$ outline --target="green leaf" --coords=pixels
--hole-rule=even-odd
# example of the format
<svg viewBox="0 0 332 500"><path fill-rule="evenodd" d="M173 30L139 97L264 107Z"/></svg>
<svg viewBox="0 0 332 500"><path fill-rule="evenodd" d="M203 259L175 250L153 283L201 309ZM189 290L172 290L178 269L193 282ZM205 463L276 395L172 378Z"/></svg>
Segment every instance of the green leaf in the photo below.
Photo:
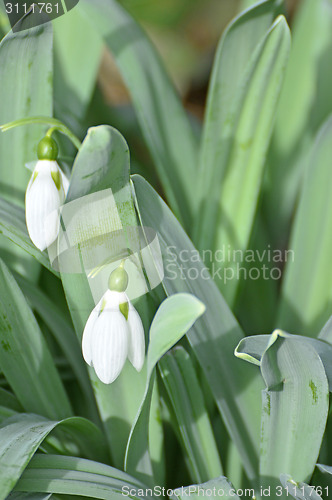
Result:
<svg viewBox="0 0 332 500"><path fill-rule="evenodd" d="M6 407L11 410L19 412L23 411L23 409L21 405L15 396L10 392L2 388L0 388L0 404L2 407Z"/></svg>
<svg viewBox="0 0 332 500"><path fill-rule="evenodd" d="M39 115L52 116L53 102L53 64L52 49L53 39L51 22L31 28L37 14L29 13L20 22L19 31L9 33L2 41L0 45L0 100L1 104L0 119L0 125L20 118ZM44 130L44 126L32 126L28 127L20 127L4 133L0 133L0 156L1 172L0 195L22 206L24 202L24 195L31 173L25 167L25 163L37 160L36 149ZM38 272L39 266L32 265L30 259L25 258L30 264L26 265L20 263L23 253L13 246L1 240L1 247L8 251L9 250L17 256L16 263L16 269L23 273L33 276Z"/></svg>
<svg viewBox="0 0 332 500"><path fill-rule="evenodd" d="M150 409L153 387L156 372L155 368L158 362L167 352L172 347L185 335L195 322L204 312L205 308L204 304L192 295L181 293L183 294L175 294L163 301L156 314L151 325L150 332L147 356L147 368L146 387L144 395L134 423L131 430L126 450L125 465L125 469L140 479L151 482L152 466L150 462L147 435L149 423Z"/></svg>
<svg viewBox="0 0 332 500"><path fill-rule="evenodd" d="M102 455L103 443L99 430L87 420L77 417L67 419L59 422L49 421L37 415L21 414L4 421L1 425L0 430L0 499L4 500L17 482L23 471L40 445L50 432L59 425L68 431L79 437L81 441L86 440L89 447L95 450L99 447L99 454Z"/></svg>
<svg viewBox="0 0 332 500"><path fill-rule="evenodd" d="M29 493L13 492L8 496L8 500L48 500L51 496L51 494L35 493Z"/></svg>
<svg viewBox="0 0 332 500"><path fill-rule="evenodd" d="M37 322L20 289L4 263L0 259L0 363L3 372L19 401L26 411L38 413L51 418L60 419L71 415L72 411L68 399L48 348L40 330Z"/></svg>
<svg viewBox="0 0 332 500"><path fill-rule="evenodd" d="M286 243L294 208L305 171L304 167L312 144L312 139L325 120L332 111L331 89L331 69L332 18L330 2L323 0L314 1L304 0L298 4L292 24L292 45L290 57L280 98L271 148L268 160L268 180L263 206L270 233L279 247ZM274 222L278 213L278 225Z"/></svg>
<svg viewBox="0 0 332 500"><path fill-rule="evenodd" d="M169 395L176 418L176 425L180 434L182 443L193 480L199 482L203 482L221 475L223 471L220 460L208 413L206 409L203 395L195 369L189 355L183 348L179 346L166 354L159 362L159 368L163 382Z"/></svg>
<svg viewBox="0 0 332 500"><path fill-rule="evenodd" d="M117 252L130 245L132 238L130 230L136 226L136 217L129 182L129 153L127 143L118 131L108 126L90 128L74 162L70 186L62 214L63 233L60 237L60 254L58 258L62 281L76 333L80 341L87 320L93 308L107 289L110 270L107 266L94 278L88 276L90 269L102 265L105 259L118 260ZM144 392L145 377L143 372L138 374L128 361L118 379L110 385L106 385L97 379L93 369L89 371L99 410L105 429L115 466L122 467L129 433ZM70 241L69 247L65 241Z"/></svg>
<svg viewBox="0 0 332 500"><path fill-rule="evenodd" d="M252 228L263 174L266 153L269 143L282 82L288 58L290 42L290 32L285 20L281 15L270 28L273 17L280 2L264 2L239 16L231 25L222 38L217 51L209 92L200 160L200 176L201 194L195 238L199 250L207 249L211 250L215 267L220 269L229 268L235 272L236 263L232 261L217 262L213 252L218 249L225 248L230 251L247 249ZM233 305L239 280L234 278L226 282L219 277L218 284L229 303Z"/></svg>
<svg viewBox="0 0 332 500"><path fill-rule="evenodd" d="M95 27L102 35L113 55L132 98L133 103L145 140L155 164L168 200L176 214L190 227L190 218L196 206L192 191L192 184L195 177L197 158L197 141L193 133L190 122L154 48L141 28L115 0L81 0L79 7L88 17Z"/></svg>
<svg viewBox="0 0 332 500"><path fill-rule="evenodd" d="M310 336L316 336L332 313L332 271L330 263L332 251L332 200L330 195L332 187L331 164L332 118L331 116L319 132L307 165L306 176L304 180L300 199L292 231L290 246L293 257L288 259L283 280L282 292L277 323L279 327L292 332L297 331Z"/></svg>
<svg viewBox="0 0 332 500"><path fill-rule="evenodd" d="M286 474L280 474L280 480L287 492L287 496L291 496L297 500L322 500L322 498L317 492L315 486L311 486L303 482L298 483L293 480L290 475Z"/></svg>
<svg viewBox="0 0 332 500"><path fill-rule="evenodd" d="M330 316L330 317L323 327L318 336L318 338L330 344L332 344L332 316Z"/></svg>
<svg viewBox="0 0 332 500"><path fill-rule="evenodd" d="M87 496L104 500L119 500L124 498L123 491L128 492L132 490L139 494L139 498L148 499L152 497L145 494L146 487L135 479L123 472L103 464L78 458L47 455L36 455L31 461L15 488L18 491L37 491L64 494Z"/></svg>
<svg viewBox="0 0 332 500"><path fill-rule="evenodd" d="M172 295L162 303L157 312L151 325L149 343L147 357L147 368L149 377L157 363L168 350L176 344L190 329L196 321L205 311L205 305L193 295L183 293Z"/></svg>
<svg viewBox="0 0 332 500"><path fill-rule="evenodd" d="M231 436L239 450L248 476L252 479L258 475L258 453L260 410L260 392L263 385L258 373L255 373L255 368L241 362L234 357L234 350L237 344L244 336L240 327L200 259L199 254L168 207L146 181L138 176L133 176L133 180L137 199L137 208L142 226L153 228L157 234L163 258L164 272L163 286L168 295L180 292L192 293L206 305L206 312L194 326L187 337L205 375L216 403Z"/></svg>
<svg viewBox="0 0 332 500"><path fill-rule="evenodd" d="M189 486L185 488L179 488L175 497L184 500L189 497L194 499L199 498L205 498L208 496L212 496L212 492L216 491L218 495L223 498L232 498L236 500L240 500L240 497L236 494L236 490L226 477L221 476L215 479L209 481L203 484L198 484ZM253 497L254 495L254 490L251 490ZM248 494L250 494L250 490L247 488Z"/></svg>
<svg viewBox="0 0 332 500"><path fill-rule="evenodd" d="M54 22L54 96L56 117L67 124L77 135L81 135L82 122L90 102L95 85L101 57L102 43L99 34L86 17L77 8L71 10L61 17L61 22Z"/></svg>
<svg viewBox="0 0 332 500"><path fill-rule="evenodd" d="M301 344L305 343L315 349L316 352L319 356L324 366L329 385L330 391L332 391L332 347L327 341L315 339L298 335L292 335L281 330L276 330L270 335L260 335L245 337L235 349L235 355L238 357L256 365L261 366L261 360L264 354L271 345L280 337L285 338L289 338Z"/></svg>
<svg viewBox="0 0 332 500"><path fill-rule="evenodd" d="M319 452L325 428L329 404L329 398L328 385L323 364L315 349L307 343L296 341L292 338L286 338L278 337L263 355L261 363L261 372L267 387L263 394L260 465L260 470L262 485L274 487L278 484L280 474L285 473L289 474L297 481L308 481L313 472Z"/></svg>

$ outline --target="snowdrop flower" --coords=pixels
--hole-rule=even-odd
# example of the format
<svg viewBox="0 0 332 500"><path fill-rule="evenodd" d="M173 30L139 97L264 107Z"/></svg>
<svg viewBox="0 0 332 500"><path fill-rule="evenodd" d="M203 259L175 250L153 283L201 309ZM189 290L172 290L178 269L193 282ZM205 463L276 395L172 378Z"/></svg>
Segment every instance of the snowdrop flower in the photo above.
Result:
<svg viewBox="0 0 332 500"><path fill-rule="evenodd" d="M60 169L56 160L58 151L57 145L53 139L49 137L45 137L39 144L37 149L38 157L38 161L34 169L27 188L25 198L25 206L26 222L27 228L30 238L36 247L42 251L56 240L59 230L59 216L58 211L65 200L69 185L69 181Z"/></svg>
<svg viewBox="0 0 332 500"><path fill-rule="evenodd" d="M145 344L144 331L141 319L125 292L128 284L128 276L122 263L111 275L109 281L109 288L91 313L84 329L82 340L82 350L85 361L93 367L99 379L106 384L112 383L119 375L127 358L137 371L141 371L145 357Z"/></svg>

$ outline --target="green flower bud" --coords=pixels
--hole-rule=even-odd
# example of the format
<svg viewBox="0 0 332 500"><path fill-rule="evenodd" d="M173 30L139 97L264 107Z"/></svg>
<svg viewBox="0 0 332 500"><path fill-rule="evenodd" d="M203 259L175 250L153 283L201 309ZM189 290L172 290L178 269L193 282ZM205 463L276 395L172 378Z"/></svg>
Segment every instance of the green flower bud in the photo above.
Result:
<svg viewBox="0 0 332 500"><path fill-rule="evenodd" d="M126 289L128 285L128 275L122 265L119 266L119 267L112 272L109 278L108 286L111 291L124 292Z"/></svg>
<svg viewBox="0 0 332 500"><path fill-rule="evenodd" d="M52 137L45 136L39 143L37 147L37 155L39 160L50 160L52 161L57 159L58 153L58 148L57 144L54 139L50 138Z"/></svg>

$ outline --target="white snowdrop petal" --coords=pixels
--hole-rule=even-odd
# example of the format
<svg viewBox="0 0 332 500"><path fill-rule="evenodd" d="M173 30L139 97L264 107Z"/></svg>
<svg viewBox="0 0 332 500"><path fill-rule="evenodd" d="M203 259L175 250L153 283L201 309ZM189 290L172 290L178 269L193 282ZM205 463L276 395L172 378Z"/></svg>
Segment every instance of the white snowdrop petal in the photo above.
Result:
<svg viewBox="0 0 332 500"><path fill-rule="evenodd" d="M93 331L95 323L98 317L101 305L103 298L102 298L91 312L84 329L82 339L82 349L83 357L87 364L92 365L92 343L94 339Z"/></svg>
<svg viewBox="0 0 332 500"><path fill-rule="evenodd" d="M129 310L128 319L129 333L128 358L131 363L137 371L141 370L143 366L145 358L145 343L144 330L142 322L140 317L138 313L131 303L129 301Z"/></svg>
<svg viewBox="0 0 332 500"><path fill-rule="evenodd" d="M30 238L36 247L43 250L56 239L58 228L58 219L50 214L56 214L60 206L60 200L58 191L51 176L51 171L46 167L46 171L42 170L38 172L38 162L36 169L37 176L34 179L35 171L33 174L26 193L25 203L26 213L26 223ZM45 223L48 218L49 226L45 232Z"/></svg>
<svg viewBox="0 0 332 500"><path fill-rule="evenodd" d="M92 358L93 366L98 377L103 383L108 384L112 383L119 375L124 365L128 352L128 328L126 320L120 312L103 310L100 314L94 325L93 331L92 354Z"/></svg>
<svg viewBox="0 0 332 500"><path fill-rule="evenodd" d="M104 295L105 301L105 305L104 309L108 311L119 311L119 307L121 303L128 301L125 293L108 290L107 290Z"/></svg>

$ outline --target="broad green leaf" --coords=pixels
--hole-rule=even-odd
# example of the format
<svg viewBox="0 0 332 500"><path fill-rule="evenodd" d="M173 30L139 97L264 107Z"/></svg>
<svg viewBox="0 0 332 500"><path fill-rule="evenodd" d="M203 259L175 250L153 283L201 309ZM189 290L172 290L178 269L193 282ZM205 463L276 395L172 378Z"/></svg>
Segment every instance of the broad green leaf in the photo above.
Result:
<svg viewBox="0 0 332 500"><path fill-rule="evenodd" d="M193 295L182 293L172 295L162 303L157 312L151 325L148 350L147 355L147 360L148 378L157 363L168 350L176 344L190 329L196 321L205 311L205 305Z"/></svg>
<svg viewBox="0 0 332 500"><path fill-rule="evenodd" d="M267 20L271 21L276 9L276 2L263 2L240 16L230 25L220 42L215 61L209 93L200 160L200 174L201 196L195 235L195 240L200 250L207 249L212 250L212 260L216 268L234 270L234 278L226 282L216 274L218 284L229 303L233 305L239 280L236 277L236 263L227 259L222 263L218 262L213 253L216 249L246 250L252 229L263 173L266 153L269 143L282 82L288 58L290 39L289 29L283 16L278 17L272 26L266 26Z"/></svg>
<svg viewBox="0 0 332 500"><path fill-rule="evenodd" d="M15 415L16 413L16 411L9 408L1 405L0 408L0 424L2 424L2 422Z"/></svg>
<svg viewBox="0 0 332 500"><path fill-rule="evenodd" d="M264 214L258 211L256 215L253 228L248 247L243 257L241 255L239 265L241 271L239 271L240 280L236 300L232 309L239 322L246 332L257 332L272 331L275 325L275 320L278 304L279 290L280 286L279 282L282 272L280 268L280 262L285 255L284 260L288 256L280 251L275 253L272 251L268 231L264 219ZM274 258L279 259L276 263ZM264 303L264 307L260 306Z"/></svg>
<svg viewBox="0 0 332 500"><path fill-rule="evenodd" d="M6 407L14 411L20 412L24 410L23 409L21 405L15 396L10 392L2 388L0 388L0 404L2 407Z"/></svg>
<svg viewBox="0 0 332 500"><path fill-rule="evenodd" d="M283 473L289 474L297 481L308 481L312 475L320 449L327 418L329 403L329 397L328 384L323 364L315 349L307 343L301 343L291 338L279 338L264 352L261 363L261 371L267 388L262 393L262 412L261 435L260 470L262 485L274 487L279 484L279 476Z"/></svg>
<svg viewBox="0 0 332 500"><path fill-rule="evenodd" d="M51 496L51 494L35 493L29 493L13 492L9 495L8 500L48 500Z"/></svg>
<svg viewBox="0 0 332 500"><path fill-rule="evenodd" d="M206 305L206 312L197 322L187 336L193 350L204 372L216 403L231 436L239 450L247 474L250 480L258 476L258 453L260 410L260 392L263 385L258 373L255 373L255 367L242 363L234 357L234 349L244 335L236 320L201 261L197 251L168 207L146 181L138 176L133 176L138 209L142 225L154 229L157 233L162 252L165 275L163 285L168 295L180 292L192 293Z"/></svg>
<svg viewBox="0 0 332 500"><path fill-rule="evenodd" d="M193 190L192 185L195 177L197 158L197 142L189 121L177 95L154 48L141 28L115 0L81 0L78 8L83 11L101 34L113 55L132 98L133 103L142 132L157 169L167 197L173 209L180 218L190 227L190 220L196 204L192 194Z"/></svg>
<svg viewBox="0 0 332 500"><path fill-rule="evenodd" d="M35 27L29 28L34 22L34 13L29 13L20 22L20 31L10 32L2 41L0 45L0 98L1 104L0 125L17 119L40 115L52 116L53 98L52 94L53 78L52 48L53 42L52 27L50 23ZM0 142L2 179L0 184L1 194L22 205L24 201L24 193L31 174L25 167L25 163L37 160L36 151L38 142L42 137L44 126L35 125L28 127L20 127L0 134Z"/></svg>
<svg viewBox="0 0 332 500"><path fill-rule="evenodd" d="M195 369L188 353L181 347L177 347L165 355L158 364L162 379L167 391L176 417L176 424L178 428L188 465L191 473L191 477L194 481L203 482L221 475L223 472L208 413L207 412L203 395Z"/></svg>
<svg viewBox="0 0 332 500"><path fill-rule="evenodd" d="M322 500L322 498L317 492L315 486L311 486L303 482L298 483L293 480L290 475L286 474L280 474L280 481L286 490L287 492L287 496L291 496L297 500Z"/></svg>
<svg viewBox="0 0 332 500"><path fill-rule="evenodd" d="M4 236L19 247L23 249L26 253L22 252L20 259L20 262L28 266L29 262L28 255L32 256L55 275L59 275L52 266L46 253L39 250L34 246L29 237L26 227L24 211L21 207L19 207L0 197L0 235Z"/></svg>
<svg viewBox="0 0 332 500"><path fill-rule="evenodd" d="M313 347L323 363L329 385L330 391L332 391L332 346L327 341L315 339L298 335L292 335L281 330L276 330L270 335L263 335L250 336L243 338L235 350L235 355L238 357L256 365L261 366L261 360L264 354L267 350L279 337L291 339L302 344L304 343Z"/></svg>
<svg viewBox="0 0 332 500"><path fill-rule="evenodd" d="M257 2L254 0L242 0L240 4L240 9L238 10L242 11L253 7Z"/></svg>
<svg viewBox="0 0 332 500"><path fill-rule="evenodd" d="M35 14L31 13L19 21L21 30L14 33L12 31L5 36L0 45L0 100L1 104L0 117L0 125L17 119L39 115L52 116L53 104L53 65L52 48L53 42L52 27L50 23L35 27L29 28L33 23ZM28 127L20 127L0 134L0 162L1 166L0 195L22 206L24 202L24 195L31 173L25 167L25 163L37 160L36 151L37 145L43 135L44 127L37 125ZM39 266L33 264L31 259L25 258L29 264L23 266L20 261L24 253L1 238L1 246L5 251L9 250L16 255L17 270L31 276L36 276Z"/></svg>
<svg viewBox="0 0 332 500"><path fill-rule="evenodd" d="M26 411L33 412L52 418L60 419L70 416L72 412L69 401L45 341L40 330L37 322L20 289L4 263L0 259L0 364L7 380L20 403Z"/></svg>
<svg viewBox="0 0 332 500"><path fill-rule="evenodd" d="M187 333L195 322L204 312L205 308L204 304L192 295L182 293L172 295L163 302L157 311L150 328L149 342L147 356L147 366L146 389L136 418L132 427L126 450L125 467L130 473L146 481L152 480L148 476L153 473L149 455L149 444L146 436L148 430L150 411L150 407L157 363L167 352L172 347Z"/></svg>
<svg viewBox="0 0 332 500"><path fill-rule="evenodd" d="M81 441L87 440L88 446L102 457L103 443L100 432L90 421L77 417L70 418L59 422L50 421L36 415L24 414L20 414L12 417L1 424L0 431L0 499L4 500L16 484L23 471L42 442L52 430L59 425L71 433L79 437Z"/></svg>
<svg viewBox="0 0 332 500"><path fill-rule="evenodd" d="M308 160L306 175L304 180L300 199L292 231L290 245L294 258L288 260L283 281L282 292L277 323L278 327L291 332L297 331L310 336L316 336L332 313L332 270L330 264L330 259L332 251L332 200L330 195L332 187L331 162L332 122L331 116L319 132L315 144Z"/></svg>
<svg viewBox="0 0 332 500"><path fill-rule="evenodd" d="M103 464L73 457L66 457L47 455L36 455L32 460L16 486L15 490L20 491L36 491L63 494L87 496L104 500L119 500L124 498L124 493L133 491L132 496L137 493L141 499L149 499L152 497L144 493L147 487L122 471L113 468Z"/></svg>
<svg viewBox="0 0 332 500"><path fill-rule="evenodd" d="M81 135L82 122L91 99L99 68L102 48L99 32L94 28L86 17L82 15L78 8L74 8L61 17L61 22L54 22L54 89L55 111L56 117L68 125L77 135Z"/></svg>
<svg viewBox="0 0 332 500"><path fill-rule="evenodd" d="M236 494L236 490L226 477L221 476L215 479L209 481L203 484L199 484L193 485L183 488L178 488L175 493L177 498L184 500L189 497L194 499L199 498L204 498L212 496L220 497L225 498L232 498L236 500L240 500L240 497ZM254 491L252 488L251 492L254 497ZM250 489L246 494L250 495ZM217 493L213 494L214 490Z"/></svg>
<svg viewBox="0 0 332 500"><path fill-rule="evenodd" d="M124 246L127 247L127 228L136 227L136 219L129 182L129 153L127 144L119 132L108 125L90 128L74 162L70 186L65 204L62 211L63 233L60 244L70 241L70 246L60 253L59 258L61 277L76 333L80 342L85 324L93 308L107 289L109 273L102 271L94 278L88 277L89 271L93 268L104 263L106 246L106 257L112 259L116 250L113 246L113 240L119 233L124 239ZM116 466L123 467L124 456L129 433L143 395L145 384L144 372L138 374L128 361L118 379L110 385L106 385L97 379L93 369L89 370L99 410L106 432L113 460Z"/></svg>
<svg viewBox="0 0 332 500"><path fill-rule="evenodd" d="M302 0L297 7L292 25L292 45L290 57L280 98L271 148L268 158L268 172L265 197L263 207L268 223L269 231L278 247L286 243L294 208L296 204L301 181L305 172L306 159L310 151L312 140L319 128L332 111L331 89L332 77L331 69L332 17L330 0ZM277 216L279 224L274 224Z"/></svg>

